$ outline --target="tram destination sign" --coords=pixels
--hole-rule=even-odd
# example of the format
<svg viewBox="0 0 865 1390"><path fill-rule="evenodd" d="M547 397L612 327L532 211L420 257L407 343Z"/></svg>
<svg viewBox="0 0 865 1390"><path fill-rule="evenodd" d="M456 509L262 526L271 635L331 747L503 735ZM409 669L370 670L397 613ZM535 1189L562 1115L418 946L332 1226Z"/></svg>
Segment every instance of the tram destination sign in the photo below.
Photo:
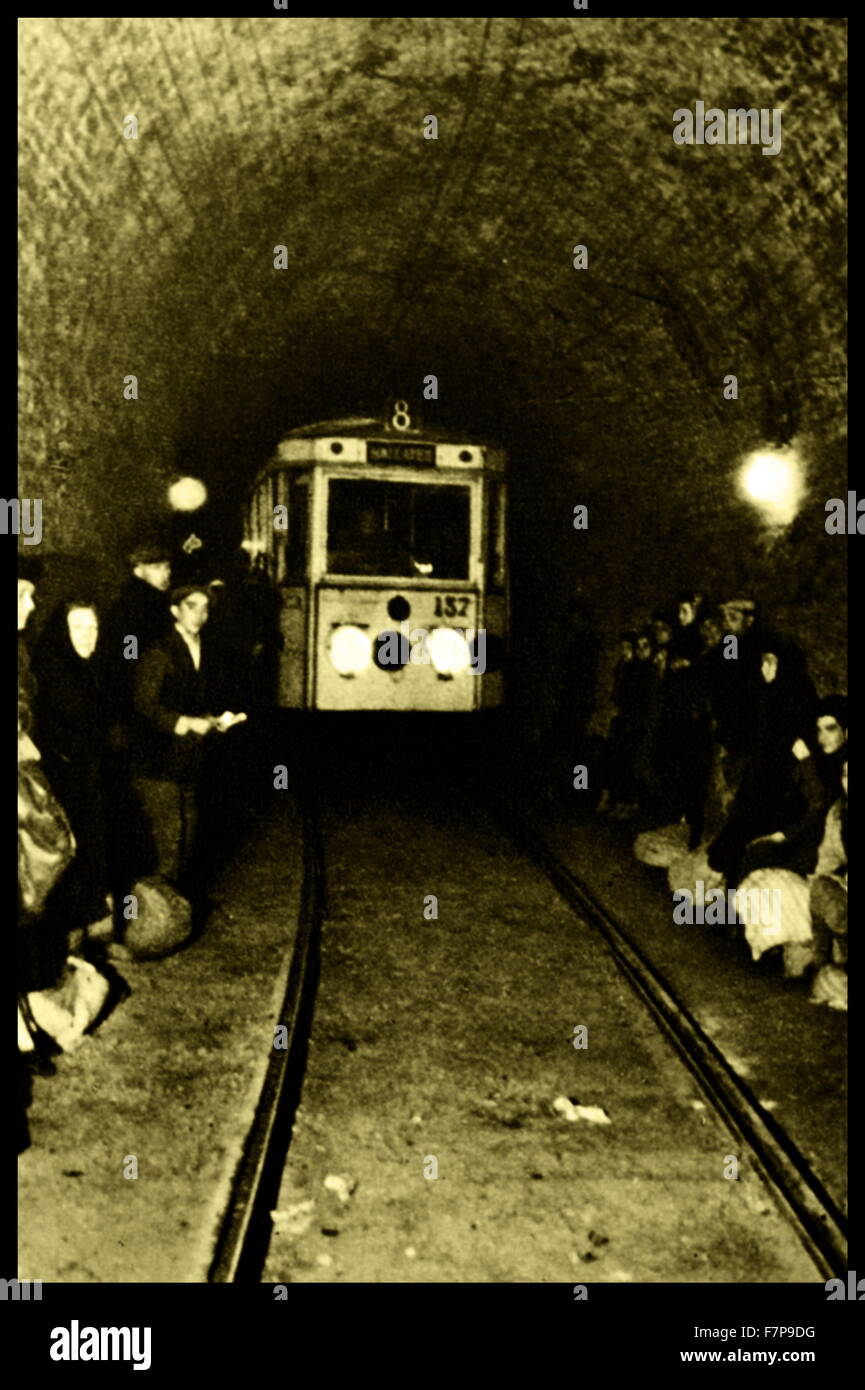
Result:
<svg viewBox="0 0 865 1390"><path fill-rule="evenodd" d="M388 441L367 441L367 463L372 464L386 464L391 463L436 466L436 448L434 444L389 440Z"/></svg>

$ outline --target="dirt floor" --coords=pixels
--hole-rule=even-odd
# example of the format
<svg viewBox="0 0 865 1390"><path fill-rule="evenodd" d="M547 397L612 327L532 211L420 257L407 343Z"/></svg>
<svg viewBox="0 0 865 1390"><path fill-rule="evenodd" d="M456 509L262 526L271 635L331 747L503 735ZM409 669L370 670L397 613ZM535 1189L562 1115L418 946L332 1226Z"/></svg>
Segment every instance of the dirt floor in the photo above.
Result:
<svg viewBox="0 0 865 1390"><path fill-rule="evenodd" d="M416 796L405 777L390 784L383 772L374 788L343 782L339 798L324 806L324 825L330 908L323 934L321 978L307 1072L264 1276L265 1282L440 1281L800 1281L819 1276L759 1181L627 985L595 932L577 918L468 797L455 790ZM574 1048L576 1025L587 1028L587 1047Z"/></svg>

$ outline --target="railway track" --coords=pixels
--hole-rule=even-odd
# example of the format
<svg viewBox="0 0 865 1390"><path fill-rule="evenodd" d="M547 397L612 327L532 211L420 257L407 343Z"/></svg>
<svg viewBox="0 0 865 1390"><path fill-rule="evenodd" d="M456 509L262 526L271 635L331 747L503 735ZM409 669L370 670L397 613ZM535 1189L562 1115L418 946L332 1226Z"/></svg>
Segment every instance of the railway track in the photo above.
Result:
<svg viewBox="0 0 865 1390"><path fill-rule="evenodd" d="M847 1237L845 1219L796 1146L731 1067L684 1003L674 994L616 917L598 900L585 883L557 858L514 806L503 799L485 808L499 828L548 880L565 902L602 936L623 976L644 1005L735 1142L747 1153L782 1215L792 1226L805 1250L824 1278L843 1276L847 1268ZM285 1050L273 1050L257 1110L219 1235L209 1277L211 1282L259 1282L271 1233L270 1213L276 1203L304 1075L307 1045L318 979L321 928L325 915L325 867L318 804L311 791L303 796L304 870L301 917L280 1021L288 1027L289 1043Z"/></svg>
<svg viewBox="0 0 865 1390"><path fill-rule="evenodd" d="M272 1048L262 1090L219 1233L207 1281L214 1283L258 1283L270 1236L270 1211L273 1207L291 1137L291 1131L303 1081L307 1046L318 976L321 927L325 909L324 863L317 806L313 792L307 790L300 795L303 830L303 881L299 919L280 1021L287 1029L287 1046L283 1049Z"/></svg>
<svg viewBox="0 0 865 1390"><path fill-rule="evenodd" d="M726 1060L688 1008L674 994L619 921L609 912L580 878L564 865L513 807L489 808L526 855L544 872L565 900L600 932L635 992L641 997L705 1095L740 1144L745 1144L775 1201L795 1227L805 1248L826 1278L843 1276L847 1269L847 1221L798 1148Z"/></svg>

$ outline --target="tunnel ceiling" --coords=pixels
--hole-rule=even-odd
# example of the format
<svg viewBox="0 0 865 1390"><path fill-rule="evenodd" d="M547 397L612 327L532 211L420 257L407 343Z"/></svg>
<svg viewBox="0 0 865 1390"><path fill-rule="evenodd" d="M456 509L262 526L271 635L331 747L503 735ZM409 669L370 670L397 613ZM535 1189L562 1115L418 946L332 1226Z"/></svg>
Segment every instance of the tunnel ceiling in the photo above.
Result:
<svg viewBox="0 0 865 1390"><path fill-rule="evenodd" d="M234 495L282 429L337 414L377 412L394 392L418 400L425 375L437 375L440 400L424 405L428 417L510 438L541 434L549 447L664 453L675 432L719 431L724 374L735 373L741 386L734 430L757 441L836 420L842 371L845 23L805 19L301 19L279 15L267 19L30 19L21 21L22 488L62 497L87 477L76 505L104 524L106 507L145 508L175 469L198 472L227 497ZM782 151L769 157L757 146L676 146L672 112L700 98L709 106L779 108L783 114ZM123 380L138 377L139 400L123 400ZM573 247L586 245L589 266L574 270ZM438 140L423 138L424 117L438 119ZM287 269L273 268L277 245L287 247ZM128 114L138 121L138 139L123 138ZM55 523L55 544L65 543L63 516Z"/></svg>

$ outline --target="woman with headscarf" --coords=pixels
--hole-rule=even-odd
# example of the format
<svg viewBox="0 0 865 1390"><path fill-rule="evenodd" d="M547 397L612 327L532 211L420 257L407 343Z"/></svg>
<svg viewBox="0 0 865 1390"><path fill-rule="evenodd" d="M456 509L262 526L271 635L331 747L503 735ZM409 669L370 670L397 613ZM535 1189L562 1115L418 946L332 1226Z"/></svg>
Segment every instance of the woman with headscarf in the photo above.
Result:
<svg viewBox="0 0 865 1390"><path fill-rule="evenodd" d="M51 1070L50 1052L75 1048L129 989L112 968L98 970L93 963L69 952L70 934L105 914L101 806L101 788L94 771L98 738L83 749L84 728L92 733L100 712L96 686L74 666L73 657L85 664L92 656L96 639L96 614L89 602L65 605L40 639L34 659L35 683L29 682L29 697L19 695L19 941L18 1021L20 1051ZM35 712L36 745L26 732L27 706L32 702ZM19 582L19 627L22 621L22 596ZM25 1131L18 1142L30 1142Z"/></svg>
<svg viewBox="0 0 865 1390"><path fill-rule="evenodd" d="M741 869L743 877L753 869L770 866L788 868L804 877L814 871L827 813L841 794L841 769L847 758L847 727L846 697L833 695L820 700L815 711L816 727L811 748L803 738L795 740L790 751L792 758L792 779L799 794L798 800L790 799L787 819L781 819L773 830L754 839L746 850Z"/></svg>
<svg viewBox="0 0 865 1390"><path fill-rule="evenodd" d="M631 692L634 714L634 742L633 763L636 794L636 804L628 808L631 815L637 810L645 814L653 807L656 793L657 753L658 730L662 711L666 647L656 647L654 629L648 625L637 630L634 648L634 668L631 678Z"/></svg>
<svg viewBox="0 0 865 1390"><path fill-rule="evenodd" d="M700 624L702 613L703 596L691 589L678 593L676 603L676 623L671 641L672 651L671 665L679 669L686 665L695 665L704 649L700 632Z"/></svg>
<svg viewBox="0 0 865 1390"><path fill-rule="evenodd" d="M677 624L673 632L666 678L661 743L664 753L662 772L663 792L660 805L669 819L677 821L681 818L688 823L690 847L695 848L702 836L704 820L704 806L711 769L713 748L708 706L704 695L700 662L704 648L699 619L703 595L690 590L681 592L677 599Z"/></svg>
<svg viewBox="0 0 865 1390"><path fill-rule="evenodd" d="M635 815L650 779L649 767L653 748L649 720L655 688L660 678L654 665L654 641L650 629L644 628L638 631L621 634L620 659L614 674L613 702L619 712L611 725L608 767L609 798L598 807L616 820L627 820Z"/></svg>
<svg viewBox="0 0 865 1390"><path fill-rule="evenodd" d="M777 835L780 826L792 824L804 815L809 804L796 771L796 765L808 751L806 742L812 731L817 700L801 650L787 638L765 631L762 638L761 683L754 700L749 757L725 824L708 849L709 866L724 876L730 886L735 886L742 877L743 856L749 843L761 837Z"/></svg>
<svg viewBox="0 0 865 1390"><path fill-rule="evenodd" d="M842 769L847 759L848 713L847 696L833 694L820 699L816 711L816 738L819 754L815 761L815 766L825 791L829 806L840 795Z"/></svg>
<svg viewBox="0 0 865 1390"><path fill-rule="evenodd" d="M37 646L33 663L38 685L35 707L39 741L46 773L69 818L77 844L77 854L60 891L52 901L52 910L65 916L68 931L74 931L106 917L108 880L103 772L107 717L103 690L95 657L99 631L97 609L86 597L61 603L48 621Z"/></svg>
<svg viewBox="0 0 865 1390"><path fill-rule="evenodd" d="M640 769L640 810L654 826L668 821L673 817L677 800L673 783L673 774L676 763L675 734L676 716L675 703L671 698L673 680L671 672L675 619L667 610L653 612L650 626L654 647L652 662L653 679L648 692L644 734L637 762ZM675 811L677 820L681 812Z"/></svg>

